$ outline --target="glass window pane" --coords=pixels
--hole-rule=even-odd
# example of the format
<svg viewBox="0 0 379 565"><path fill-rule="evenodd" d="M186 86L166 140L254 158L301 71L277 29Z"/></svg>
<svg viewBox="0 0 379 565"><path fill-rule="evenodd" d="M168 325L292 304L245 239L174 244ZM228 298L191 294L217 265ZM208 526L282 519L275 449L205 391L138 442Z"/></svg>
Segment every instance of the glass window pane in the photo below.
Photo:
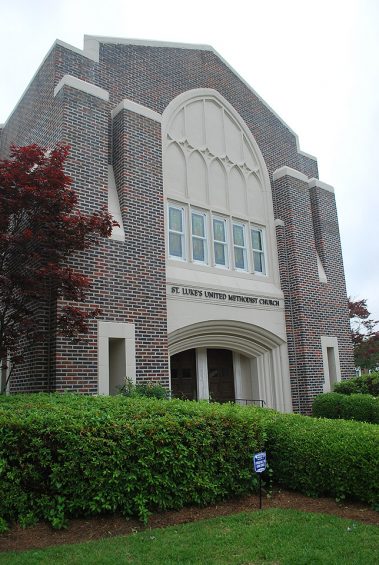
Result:
<svg viewBox="0 0 379 565"><path fill-rule="evenodd" d="M183 232L182 212L183 211L177 208L170 207L169 210L169 228L170 230L174 230L179 232Z"/></svg>
<svg viewBox="0 0 379 565"><path fill-rule="evenodd" d="M197 261L205 262L205 240L194 237L193 240L193 258L196 262Z"/></svg>
<svg viewBox="0 0 379 565"><path fill-rule="evenodd" d="M224 244L214 242L215 261L216 265L226 265L225 248Z"/></svg>
<svg viewBox="0 0 379 565"><path fill-rule="evenodd" d="M253 249L258 250L262 250L262 243L261 232L258 230L252 230L252 243Z"/></svg>
<svg viewBox="0 0 379 565"><path fill-rule="evenodd" d="M204 216L202 215L193 213L192 216L192 231L193 235L199 236L201 237L205 237L205 235Z"/></svg>
<svg viewBox="0 0 379 565"><path fill-rule="evenodd" d="M245 244L244 239L244 229L242 225L233 224L233 236L234 244L237 245L244 247Z"/></svg>
<svg viewBox="0 0 379 565"><path fill-rule="evenodd" d="M170 232L172 233L169 233L169 253L171 256L180 257L184 258L183 257L182 241L182 237L180 234L174 233Z"/></svg>
<svg viewBox="0 0 379 565"><path fill-rule="evenodd" d="M259 252L255 251L254 252L254 270L257 272L264 273L264 261L263 254Z"/></svg>
<svg viewBox="0 0 379 565"><path fill-rule="evenodd" d="M223 220L214 219L213 221L214 233L214 238L215 240L224 242L226 241L225 236L225 224Z"/></svg>
<svg viewBox="0 0 379 565"><path fill-rule="evenodd" d="M239 269L244 269L246 268L245 264L245 260L244 249L242 248L236 247L234 248L235 260L235 267Z"/></svg>

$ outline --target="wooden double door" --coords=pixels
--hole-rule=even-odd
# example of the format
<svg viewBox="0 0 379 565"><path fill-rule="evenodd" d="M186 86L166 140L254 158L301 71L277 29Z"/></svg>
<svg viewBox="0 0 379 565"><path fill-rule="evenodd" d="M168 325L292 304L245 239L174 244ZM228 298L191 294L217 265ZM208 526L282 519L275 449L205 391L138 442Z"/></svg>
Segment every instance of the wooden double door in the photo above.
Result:
<svg viewBox="0 0 379 565"><path fill-rule="evenodd" d="M233 361L233 356L232 351L224 349L207 349L208 383L210 400L222 403L235 400ZM196 351L194 348L171 356L171 387L173 396L192 400L197 399Z"/></svg>

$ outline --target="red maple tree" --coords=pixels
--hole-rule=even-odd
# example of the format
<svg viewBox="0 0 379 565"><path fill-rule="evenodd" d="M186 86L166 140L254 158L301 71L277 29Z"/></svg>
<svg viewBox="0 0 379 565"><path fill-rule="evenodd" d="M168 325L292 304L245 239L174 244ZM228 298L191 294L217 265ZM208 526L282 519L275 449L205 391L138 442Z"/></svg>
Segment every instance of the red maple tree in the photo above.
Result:
<svg viewBox="0 0 379 565"><path fill-rule="evenodd" d="M348 303L351 328L351 333L354 349L355 365L365 370L374 369L379 365L379 331L375 328L379 322L370 317L371 315L367 308L367 299L358 300L354 300L349 296Z"/></svg>
<svg viewBox="0 0 379 565"><path fill-rule="evenodd" d="M71 185L73 180L64 173L64 165L70 148L62 144L49 151L37 145L11 148L10 159L0 161L0 359L4 367L10 360L12 367L22 359L23 353L20 345L26 336L31 344L41 338L38 326L39 320L36 312L41 304L50 304L59 296L69 303L61 310L56 323L58 332L73 337L86 332L88 320L99 313L98 309L90 310L78 304L84 301L90 284L89 278L73 268L67 260L74 254L97 244L101 237L110 237L113 225L117 225L106 210L102 209L92 214L83 214L77 209L78 199Z"/></svg>

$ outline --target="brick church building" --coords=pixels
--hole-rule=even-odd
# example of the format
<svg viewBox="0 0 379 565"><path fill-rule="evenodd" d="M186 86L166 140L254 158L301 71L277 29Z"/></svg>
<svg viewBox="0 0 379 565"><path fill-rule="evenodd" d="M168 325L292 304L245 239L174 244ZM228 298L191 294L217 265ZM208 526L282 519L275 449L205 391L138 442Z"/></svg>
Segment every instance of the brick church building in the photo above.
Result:
<svg viewBox="0 0 379 565"><path fill-rule="evenodd" d="M88 304L101 307L102 315L90 323L90 331L78 345L50 332L45 342L26 355L24 363L15 369L10 391L69 390L92 394L114 394L126 376L138 382L156 380L170 388L174 394L187 398L246 403L259 402L282 411L308 412L314 394L329 390L335 381L354 375L344 274L334 189L318 179L317 159L300 150L297 136L257 94L210 46L166 43L86 36L83 51L56 40L1 132L1 157L7 156L10 144L53 146L62 141L72 145L67 167L83 210L91 213L106 204L120 226L95 249L78 254L74 264L93 279ZM41 327L48 325L41 311ZM56 311L64 305L58 300Z"/></svg>

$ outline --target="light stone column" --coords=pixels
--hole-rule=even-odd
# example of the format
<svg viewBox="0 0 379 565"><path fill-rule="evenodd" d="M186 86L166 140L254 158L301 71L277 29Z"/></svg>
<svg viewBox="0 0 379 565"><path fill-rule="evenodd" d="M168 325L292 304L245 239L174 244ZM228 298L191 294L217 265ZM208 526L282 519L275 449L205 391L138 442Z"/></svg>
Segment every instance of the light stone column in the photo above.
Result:
<svg viewBox="0 0 379 565"><path fill-rule="evenodd" d="M270 355L271 355L271 351L267 351L260 355L257 359L258 370L259 386L259 390L263 392L261 398L266 401L266 406L271 408L275 408L275 405L273 395L272 370Z"/></svg>
<svg viewBox="0 0 379 565"><path fill-rule="evenodd" d="M235 399L243 399L244 395L242 377L242 373L241 358L239 353L233 352L233 363L234 383L235 395Z"/></svg>
<svg viewBox="0 0 379 565"><path fill-rule="evenodd" d="M207 348L196 348L196 361L197 383L197 390L198 400L209 400L208 370L207 357Z"/></svg>
<svg viewBox="0 0 379 565"><path fill-rule="evenodd" d="M251 382L252 398L255 399L265 400L263 397L263 391L261 391L259 382L258 371L258 367L257 358L253 357L255 358L250 359L250 376Z"/></svg>

